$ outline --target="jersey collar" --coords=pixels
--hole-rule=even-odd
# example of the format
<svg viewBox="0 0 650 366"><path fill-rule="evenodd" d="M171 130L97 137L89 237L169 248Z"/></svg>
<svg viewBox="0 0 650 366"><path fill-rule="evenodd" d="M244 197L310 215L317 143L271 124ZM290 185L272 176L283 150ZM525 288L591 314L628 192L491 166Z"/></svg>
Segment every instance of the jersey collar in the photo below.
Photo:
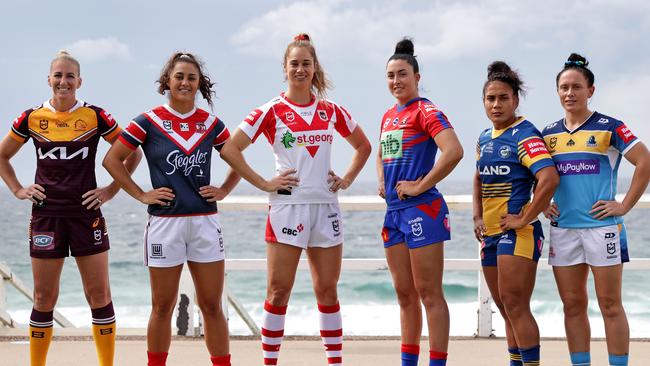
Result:
<svg viewBox="0 0 650 366"><path fill-rule="evenodd" d="M68 110L64 112L58 111L52 106L49 99L43 103L43 107L48 109L56 113L71 113L73 112L84 105L84 101L77 99L75 105L74 103L73 107Z"/></svg>
<svg viewBox="0 0 650 366"><path fill-rule="evenodd" d="M187 113L183 114L175 110L170 106L168 104L164 104L163 107L172 114L177 117L181 119L186 119L193 115L196 111L196 106L194 106L192 110Z"/></svg>
<svg viewBox="0 0 650 366"><path fill-rule="evenodd" d="M313 106L316 102L317 100L316 96L312 94L310 102L306 104L300 104L293 102L287 98L284 92L283 91L280 95L283 100L290 105L302 108L305 108Z"/></svg>
<svg viewBox="0 0 650 366"><path fill-rule="evenodd" d="M583 122L574 129L572 130L569 129L566 124L566 117L563 118L562 121L564 128L568 133L572 134L577 131L579 130L588 123L591 119L597 112L595 111L593 111Z"/></svg>
<svg viewBox="0 0 650 366"><path fill-rule="evenodd" d="M417 97L410 100L405 104L402 106L398 104L395 105L396 110L398 113L401 112L408 107L416 102L423 100L425 101L429 101L429 100L423 97Z"/></svg>
<svg viewBox="0 0 650 366"><path fill-rule="evenodd" d="M520 124L525 120L525 116L521 116L517 118L517 119L514 123L507 127L499 130L492 128L492 134L491 132L492 139L496 138L500 136L505 132L510 129L514 128Z"/></svg>

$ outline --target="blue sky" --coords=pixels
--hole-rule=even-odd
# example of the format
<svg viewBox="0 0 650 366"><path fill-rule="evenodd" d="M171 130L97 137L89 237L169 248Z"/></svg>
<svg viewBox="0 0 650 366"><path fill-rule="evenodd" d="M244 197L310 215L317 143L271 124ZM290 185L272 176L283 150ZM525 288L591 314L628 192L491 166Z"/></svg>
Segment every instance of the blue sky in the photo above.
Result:
<svg viewBox="0 0 650 366"><path fill-rule="evenodd" d="M541 2L508 0L427 1L352 1L340 0L211 2L193 1L21 1L1 2L0 11L4 16L0 26L2 37L0 57L6 89L0 100L0 117L5 134L14 118L30 106L38 105L52 95L46 82L50 59L61 49L68 50L81 61L83 85L78 92L79 98L107 109L124 127L132 117L164 102L154 83L165 60L176 49L195 53L205 61L216 86L217 98L214 111L232 131L250 111L285 89L281 65L285 46L297 32L310 32L326 72L336 86L328 96L349 109L376 147L381 115L394 102L385 85L385 63L401 36L413 36L421 70L421 95L430 98L451 120L467 154L450 179L469 180L474 170L474 148L479 132L490 125L483 111L481 92L488 63L499 58L519 70L529 89L519 111L540 128L563 116L555 90L555 75L573 50L588 57L596 77L596 91L591 108L625 121L635 134L647 143L650 138L650 124L646 121L650 102L650 43L650 2L633 0L617 2L598 0L572 2L549 0ZM274 165L268 144L261 139L244 153L252 166L267 177L273 174ZM32 182L35 165L35 151L30 141L12 161L23 184ZM335 139L333 167L341 173L349 163L350 149L341 138ZM375 180L374 163L371 159L358 179L369 182ZM218 156L213 162L213 182L219 182L225 170ZM135 177L142 185L149 182L146 164L141 165ZM109 176L99 166L98 178L107 183ZM630 176L631 168L624 166L620 174ZM99 162L108 144L103 144L97 158Z"/></svg>

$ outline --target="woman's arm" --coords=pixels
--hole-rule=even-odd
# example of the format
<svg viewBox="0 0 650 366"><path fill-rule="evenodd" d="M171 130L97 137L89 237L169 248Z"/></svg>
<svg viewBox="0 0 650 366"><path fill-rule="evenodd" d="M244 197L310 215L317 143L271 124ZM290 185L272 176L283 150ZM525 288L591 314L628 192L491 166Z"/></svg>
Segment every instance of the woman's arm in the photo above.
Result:
<svg viewBox="0 0 650 366"><path fill-rule="evenodd" d="M33 202L36 203L45 199L44 188L38 184L33 184L27 187L23 187L19 181L9 160L20 150L24 144L19 142L7 135L0 143L0 175L9 189L14 195L17 198L21 200L28 199Z"/></svg>
<svg viewBox="0 0 650 366"><path fill-rule="evenodd" d="M81 203L88 209L98 209L102 204L111 199L116 195L120 188L120 184L115 180L105 187L98 188L88 191L82 195L83 202ZM129 174L132 174L135 170L140 162L142 157L142 150L137 149L127 156L123 163ZM115 135L111 140L106 140L112 145L117 141L119 135Z"/></svg>
<svg viewBox="0 0 650 366"><path fill-rule="evenodd" d="M125 144L118 140L110 148L103 161L103 165L116 182L130 195L139 201L145 204L156 204L164 206L168 204L174 197L173 191L170 188L162 187L145 192L138 186L132 178L124 162L134 151L129 149Z"/></svg>
<svg viewBox="0 0 650 366"><path fill-rule="evenodd" d="M268 192L280 190L288 190L293 186L298 185L298 179L291 175L297 172L292 169L281 173L268 181L255 172L248 164L243 157L242 151L248 147L251 143L250 138L238 128L221 149L220 154L221 158L228 163L237 174L259 189Z"/></svg>
<svg viewBox="0 0 650 366"><path fill-rule="evenodd" d="M463 149L453 129L448 128L442 131L435 136L434 140L440 149L441 153L439 158L435 163L431 170L423 177L415 181L399 181L395 188L400 199L416 196L432 188L449 174L453 170L463 157Z"/></svg>
<svg viewBox="0 0 650 366"><path fill-rule="evenodd" d="M234 188L237 185L241 178L237 172L230 168L221 186L217 187L208 185L200 187L199 194L209 202L214 202L219 201L225 198Z"/></svg>
<svg viewBox="0 0 650 366"><path fill-rule="evenodd" d="M381 143L378 148L378 151L376 159L376 168L378 183L378 195L385 199L386 197L385 186L384 171L383 167L382 150Z"/></svg>
<svg viewBox="0 0 650 366"><path fill-rule="evenodd" d="M333 171L329 171L330 179L327 181L331 184L329 189L333 192L337 192L340 189L347 189L356 178L365 164L371 152L371 146L366 136L360 126L358 124L355 130L345 139L355 150L350 163L343 177L338 177Z"/></svg>
<svg viewBox="0 0 650 366"><path fill-rule="evenodd" d="M486 230L483 219L482 194L482 184L478 170L474 174L473 185L472 197L474 232L475 236L478 241L482 241L484 234Z"/></svg>
<svg viewBox="0 0 650 366"><path fill-rule="evenodd" d="M636 204L647 188L650 177L650 153L647 148L643 143L639 142L624 156L635 168L630 186L622 202L612 201L607 201L599 200L593 205L590 214L594 215L593 217L597 219L601 219L612 216L622 216L628 213Z"/></svg>
<svg viewBox="0 0 650 366"><path fill-rule="evenodd" d="M533 199L531 203L525 211L516 215L510 214L503 216L500 221L500 227L504 232L511 229L519 229L527 225L532 221L544 210L548 208L551 199L559 183L559 176L554 165L540 169L535 175L537 182L535 187Z"/></svg>

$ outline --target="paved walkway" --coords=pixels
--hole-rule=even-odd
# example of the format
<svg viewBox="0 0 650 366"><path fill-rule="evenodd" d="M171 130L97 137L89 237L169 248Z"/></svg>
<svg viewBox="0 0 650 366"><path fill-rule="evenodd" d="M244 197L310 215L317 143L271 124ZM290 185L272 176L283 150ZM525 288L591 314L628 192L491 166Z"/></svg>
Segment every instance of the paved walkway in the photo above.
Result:
<svg viewBox="0 0 650 366"><path fill-rule="evenodd" d="M448 366L506 366L505 343L503 339L478 340L474 339L455 339L450 342ZM344 347L344 357L345 365L358 366L398 366L400 341L396 339L376 340L345 340ZM87 338L73 341L64 339L56 340L51 344L48 366L82 366L97 365L93 342ZM320 341L311 339L306 340L290 339L283 343L279 362L279 366L327 366ZM175 339L172 344L168 361L168 366L193 365L209 365L207 352L201 340L184 340ZM140 337L135 337L134 340L117 340L115 366L146 366L146 342ZM0 333L0 366L23 366L28 364L29 349L25 340L10 341ZM261 354L259 340L231 340L231 350L233 357L233 366L254 366L261 365ZM543 340L542 345L543 366L569 365L565 340ZM650 358L650 341L633 341L631 345L631 365L648 365ZM592 342L592 366L607 366L606 345L603 341ZM420 366L428 365L426 343L422 343Z"/></svg>

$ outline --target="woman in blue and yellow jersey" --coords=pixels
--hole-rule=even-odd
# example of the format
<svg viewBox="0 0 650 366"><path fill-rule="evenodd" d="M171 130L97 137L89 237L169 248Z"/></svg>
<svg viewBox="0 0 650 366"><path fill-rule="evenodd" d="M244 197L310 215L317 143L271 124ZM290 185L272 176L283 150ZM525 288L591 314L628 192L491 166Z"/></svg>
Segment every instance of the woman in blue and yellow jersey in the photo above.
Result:
<svg viewBox="0 0 650 366"><path fill-rule="evenodd" d="M477 167L473 187L473 207L475 236L481 243L481 257L484 275L493 298L505 321L510 365L539 365L540 360L538 327L529 306L535 282L537 265L544 238L538 216L548 204L560 179L539 132L532 123L516 114L523 83L516 72L503 62L495 61L488 68L488 76L483 88L483 100L486 114L494 126L483 131L479 138L477 148ZM531 203L531 193L534 186L534 197Z"/></svg>
<svg viewBox="0 0 650 366"><path fill-rule="evenodd" d="M442 286L444 258L444 242L451 239L447 205L442 195L434 186L451 172L463 156L463 150L447 117L429 100L419 96L418 85L420 78L418 63L414 55L414 46L410 39L404 39L396 45L395 52L387 61L386 74L388 87L396 102L384 115L381 121L381 143L376 162L379 185L379 194L386 199L387 210L382 231L385 253L400 307L402 366L414 366L418 365L419 349L422 326L422 306L424 306L429 333L429 366L442 366L446 364L449 333L449 313ZM442 152L436 162L436 156L438 149Z"/></svg>
<svg viewBox="0 0 650 366"><path fill-rule="evenodd" d="M65 258L71 254L75 259L81 276L86 298L91 309L93 330L100 366L113 365L115 333L115 316L110 293L108 263L109 240L106 225L100 207L118 192L120 186L114 183L98 189L95 176L95 158L99 141L103 139L112 144L120 134L120 128L110 114L101 108L76 99L76 91L81 86L80 67L78 61L62 50L51 62L48 83L52 90L52 97L39 106L26 110L14 121L10 133L0 142L0 175L16 198L31 201L33 205L29 231L29 239L34 285L34 305L30 318L30 364L34 366L45 365L53 328L53 311L58 298L59 282ZM17 178L10 160L31 137L35 146L37 161L34 185L23 186ZM142 155L135 154L124 163L128 171L134 171Z"/></svg>
<svg viewBox="0 0 650 366"><path fill-rule="evenodd" d="M554 202L545 213L551 220L549 257L564 307L565 327L572 365L590 365L590 329L587 311L588 297L586 284L589 270L593 273L596 292L605 327L610 365L628 365L629 329L621 297L623 263L629 261L623 216L632 209L647 187L650 176L650 154L648 150L623 122L589 109L588 102L595 90L593 72L589 69L587 59L572 53L556 78L557 91L565 113L565 117L547 126L542 133L555 163L560 176L560 184L554 196ZM622 202L615 201L618 168L623 156L636 167L629 189Z"/></svg>

